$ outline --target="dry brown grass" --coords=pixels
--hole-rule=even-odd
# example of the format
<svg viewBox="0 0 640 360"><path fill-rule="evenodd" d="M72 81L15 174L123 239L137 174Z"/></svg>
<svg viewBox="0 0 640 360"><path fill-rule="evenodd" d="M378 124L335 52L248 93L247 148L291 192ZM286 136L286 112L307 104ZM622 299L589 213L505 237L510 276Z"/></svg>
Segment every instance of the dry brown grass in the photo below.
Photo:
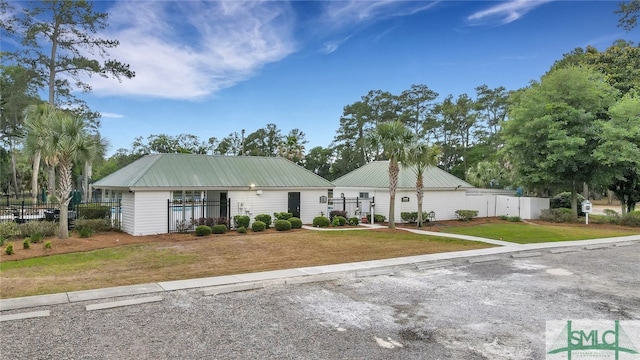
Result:
<svg viewBox="0 0 640 360"><path fill-rule="evenodd" d="M0 258L1 279L0 288L0 297L4 298L164 281L342 263L490 247L488 244L416 235L400 230L374 230L335 231L325 232L302 230L279 232L272 230L262 233L213 235L206 237L196 237L191 234L166 234L155 236L134 237L123 233L103 233L90 238L45 239L52 242L52 249L44 250L42 244L32 244L31 249L24 250L20 241L14 241L15 254L10 256L3 254Z"/></svg>

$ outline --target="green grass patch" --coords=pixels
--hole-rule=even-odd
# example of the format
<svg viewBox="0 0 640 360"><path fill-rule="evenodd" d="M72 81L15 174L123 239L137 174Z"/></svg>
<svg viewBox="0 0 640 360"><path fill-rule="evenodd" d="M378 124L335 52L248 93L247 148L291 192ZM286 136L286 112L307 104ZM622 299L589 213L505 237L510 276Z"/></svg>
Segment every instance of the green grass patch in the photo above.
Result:
<svg viewBox="0 0 640 360"><path fill-rule="evenodd" d="M0 271L7 272L14 270L22 270L25 277L55 276L61 274L68 275L75 272L86 272L99 271L106 266L112 266L120 264L135 264L139 267L159 268L159 267L193 263L197 262L198 256L186 254L179 254L169 249L154 249L146 245L133 245L92 251L88 252L64 254L33 258L16 261L9 261L0 263Z"/></svg>
<svg viewBox="0 0 640 360"><path fill-rule="evenodd" d="M541 225L534 225L523 223L507 223L503 224L480 224L476 226L447 227L442 228L442 232L457 234L467 235L512 242L521 244L551 242L580 240L635 235L639 234L640 231L607 229L600 229L586 225L584 227Z"/></svg>
<svg viewBox="0 0 640 360"><path fill-rule="evenodd" d="M477 246L478 242L451 238L417 234L402 230L398 230L392 233L385 230L380 231L364 230L348 230L344 231L332 231L318 232L319 238L331 239L340 238L346 241L353 239L359 241L376 242L380 243L392 241L395 243L401 242L414 243L426 243L441 244L463 246ZM492 247L488 243L486 247Z"/></svg>

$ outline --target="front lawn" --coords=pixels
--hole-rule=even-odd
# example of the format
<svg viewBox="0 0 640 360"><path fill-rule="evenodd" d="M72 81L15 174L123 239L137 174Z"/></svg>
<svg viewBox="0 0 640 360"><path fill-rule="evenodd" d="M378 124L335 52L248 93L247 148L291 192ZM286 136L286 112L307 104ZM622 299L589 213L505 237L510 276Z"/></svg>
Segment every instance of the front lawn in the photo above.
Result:
<svg viewBox="0 0 640 360"><path fill-rule="evenodd" d="M29 249L22 249L21 241L13 241L16 255L0 255L0 298L8 298L155 282L322 265L343 263L445 252L485 248L493 246L489 244L414 234L400 230L375 230L331 231L326 232L303 230L280 232L216 235L197 237L191 234L165 234L158 236L134 237L121 233L100 234L92 238L52 239L52 250L43 250L41 244L35 244ZM66 253L53 254L54 250Z"/></svg>
<svg viewBox="0 0 640 360"><path fill-rule="evenodd" d="M454 226L447 226L440 229L441 232L466 235L475 236L518 243L520 244L565 241L594 239L599 238L605 238L640 234L640 229L636 230L622 227L578 224L566 225L545 223L545 224L536 223L530 224L522 222L517 223L503 222L497 222L495 223L489 223L479 224L475 226Z"/></svg>

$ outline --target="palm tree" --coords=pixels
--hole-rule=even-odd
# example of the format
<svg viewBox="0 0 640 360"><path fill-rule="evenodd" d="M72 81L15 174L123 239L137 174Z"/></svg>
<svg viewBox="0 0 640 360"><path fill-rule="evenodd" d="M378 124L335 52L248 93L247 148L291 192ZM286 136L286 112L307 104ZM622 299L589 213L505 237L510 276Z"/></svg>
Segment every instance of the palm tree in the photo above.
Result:
<svg viewBox="0 0 640 360"><path fill-rule="evenodd" d="M24 115L24 124L26 131L25 142L24 144L26 152L31 155L33 160L32 169L31 191L33 202L36 203L38 194L38 181L42 151L46 138L46 131L50 119L56 111L53 107L46 103L42 103L37 105L31 105L26 108Z"/></svg>
<svg viewBox="0 0 640 360"><path fill-rule="evenodd" d="M104 150L106 143L98 136L90 134L86 123L81 117L59 110L50 119L49 126L46 130L46 140L43 147L43 155L49 160L50 164L57 167L59 172L58 187L56 194L60 208L60 238L68 238L68 206L70 202L73 188L72 170L74 162L84 162L92 159Z"/></svg>
<svg viewBox="0 0 640 360"><path fill-rule="evenodd" d="M395 198L399 177L399 164L404 159L405 149L413 140L413 134L406 126L399 121L387 122L378 124L370 137L370 141L374 148L381 148L383 156L389 160L389 190L390 194L389 215L389 229L395 229Z"/></svg>
<svg viewBox="0 0 640 360"><path fill-rule="evenodd" d="M415 142L408 147L407 146L404 162L402 162L402 166L406 168L410 167L416 175L416 191L418 207L417 227L422 227L423 217L422 218L423 200L424 196L423 192L424 182L424 173L428 168L436 165L440 156L441 152L440 148L437 145L431 146L424 142Z"/></svg>

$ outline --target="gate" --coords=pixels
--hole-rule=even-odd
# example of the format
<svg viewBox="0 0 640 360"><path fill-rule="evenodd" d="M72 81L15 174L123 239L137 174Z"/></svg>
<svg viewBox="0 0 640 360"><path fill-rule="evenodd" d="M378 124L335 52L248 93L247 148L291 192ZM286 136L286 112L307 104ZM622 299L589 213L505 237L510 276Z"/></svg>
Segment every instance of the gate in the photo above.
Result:
<svg viewBox="0 0 640 360"><path fill-rule="evenodd" d="M231 199L227 197L225 200L222 196L220 200L209 200L205 199L194 201L173 200L175 201L167 200L168 208L168 216L167 227L169 233L176 232L185 232L194 231L196 226L201 225L212 226L218 224L223 224L230 228L230 219L228 216L228 209L230 209Z"/></svg>
<svg viewBox="0 0 640 360"><path fill-rule="evenodd" d="M339 198L333 198L329 199L329 204L333 204L333 210L346 211L347 217L355 217L368 216L370 213L370 207L372 203L375 203L375 197L369 198L361 198L357 197L353 198L341 197Z"/></svg>

